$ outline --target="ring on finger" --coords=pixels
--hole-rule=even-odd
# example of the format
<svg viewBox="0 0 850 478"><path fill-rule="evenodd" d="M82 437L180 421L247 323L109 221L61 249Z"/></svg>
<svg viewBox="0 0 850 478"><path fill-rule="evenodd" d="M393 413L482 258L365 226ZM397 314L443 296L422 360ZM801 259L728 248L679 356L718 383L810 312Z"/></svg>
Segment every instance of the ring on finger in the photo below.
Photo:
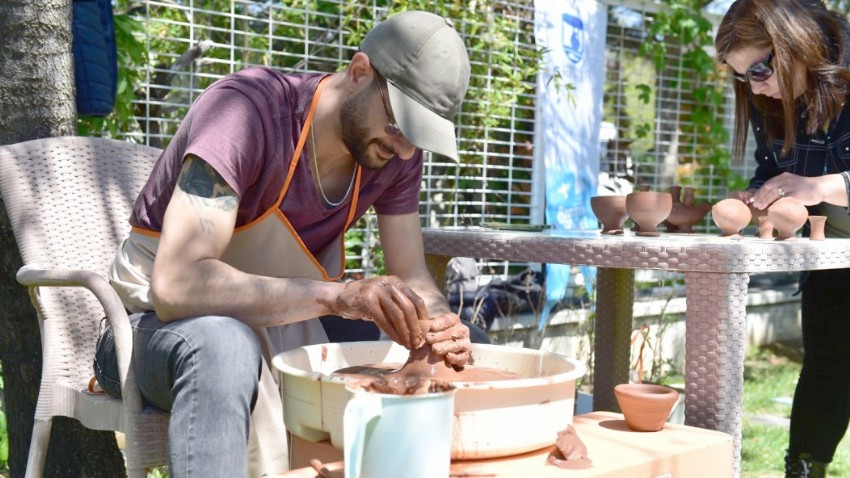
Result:
<svg viewBox="0 0 850 478"><path fill-rule="evenodd" d="M781 188L777 188L777 191L780 197L784 197L785 195L785 194L784 190L780 187Z"/></svg>

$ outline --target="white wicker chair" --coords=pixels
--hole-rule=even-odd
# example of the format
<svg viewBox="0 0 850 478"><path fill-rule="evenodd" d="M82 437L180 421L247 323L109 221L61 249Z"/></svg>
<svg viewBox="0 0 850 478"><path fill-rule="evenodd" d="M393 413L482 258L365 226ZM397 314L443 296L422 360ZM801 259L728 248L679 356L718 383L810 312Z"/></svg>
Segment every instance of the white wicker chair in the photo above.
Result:
<svg viewBox="0 0 850 478"><path fill-rule="evenodd" d="M76 137L66 137L31 141L0 147L0 190L24 264L17 274L18 281L26 286L38 315L42 339L43 369L27 466L27 477L42 477L53 416L74 417L89 429L121 431L125 433L125 457L129 477L145 477L147 468L166 464L168 414L144 408L132 369L132 334L124 307L105 277L119 243L129 232L128 220L133 203L160 152L156 149L113 140ZM92 364L102 317L114 328L120 373L123 401L89 393L86 386L93 373Z"/></svg>

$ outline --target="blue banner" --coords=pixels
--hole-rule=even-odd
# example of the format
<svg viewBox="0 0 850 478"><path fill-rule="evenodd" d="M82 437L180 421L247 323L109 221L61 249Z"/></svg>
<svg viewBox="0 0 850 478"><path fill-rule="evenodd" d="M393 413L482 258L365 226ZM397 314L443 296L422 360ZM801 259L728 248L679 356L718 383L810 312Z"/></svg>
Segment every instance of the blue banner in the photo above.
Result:
<svg viewBox="0 0 850 478"><path fill-rule="evenodd" d="M535 0L535 34L537 44L545 48L544 68L538 78L538 99L536 123L535 161L542 161L545 180L545 221L557 230L596 229L597 223L590 207L590 198L596 194L599 169L600 142L599 135L601 122L605 57L605 36L607 25L607 8L593 0ZM553 305L564 298L569 282L571 265L548 264L546 270L546 289L547 305L538 325L541 330L548 321L548 313ZM583 266L582 270L587 288L593 284L595 270Z"/></svg>

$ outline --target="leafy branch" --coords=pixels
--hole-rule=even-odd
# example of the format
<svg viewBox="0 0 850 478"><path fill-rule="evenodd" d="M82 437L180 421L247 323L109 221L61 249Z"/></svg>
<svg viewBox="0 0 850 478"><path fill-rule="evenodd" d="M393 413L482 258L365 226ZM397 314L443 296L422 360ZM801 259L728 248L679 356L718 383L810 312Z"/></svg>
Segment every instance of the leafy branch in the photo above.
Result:
<svg viewBox="0 0 850 478"><path fill-rule="evenodd" d="M680 122L683 138L681 142L693 157L698 158L696 171L712 170L715 184L696 185L704 187L719 186L734 188L744 183L743 178L730 167L730 155L727 147L729 135L720 113L726 108L725 85L719 76L714 59L708 52L713 45L712 23L701 14L702 2L694 0L663 0L668 7L655 15L648 27L646 40L639 50L640 54L652 61L657 71L668 70L672 47L679 49L680 64L669 86L683 90L683 94L691 96L692 100L684 103L679 113L680 117L690 117ZM641 101L649 103L652 86L637 85ZM638 128L638 134L649 134L649 128ZM694 178L682 178L684 182L694 182Z"/></svg>

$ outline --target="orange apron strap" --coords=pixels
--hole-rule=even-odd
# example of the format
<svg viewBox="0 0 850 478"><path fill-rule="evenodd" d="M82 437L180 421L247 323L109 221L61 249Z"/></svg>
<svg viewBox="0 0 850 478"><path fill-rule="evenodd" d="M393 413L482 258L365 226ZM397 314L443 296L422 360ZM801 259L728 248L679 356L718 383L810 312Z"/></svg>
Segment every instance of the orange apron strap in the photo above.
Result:
<svg viewBox="0 0 850 478"><path fill-rule="evenodd" d="M292 161L291 161L284 185L276 202L276 206L279 206L289 187L293 177L293 173L298 163L310 129L321 92L325 82L330 76L324 78L320 81L314 94L308 114L305 123L302 128L301 134L295 149Z"/></svg>

